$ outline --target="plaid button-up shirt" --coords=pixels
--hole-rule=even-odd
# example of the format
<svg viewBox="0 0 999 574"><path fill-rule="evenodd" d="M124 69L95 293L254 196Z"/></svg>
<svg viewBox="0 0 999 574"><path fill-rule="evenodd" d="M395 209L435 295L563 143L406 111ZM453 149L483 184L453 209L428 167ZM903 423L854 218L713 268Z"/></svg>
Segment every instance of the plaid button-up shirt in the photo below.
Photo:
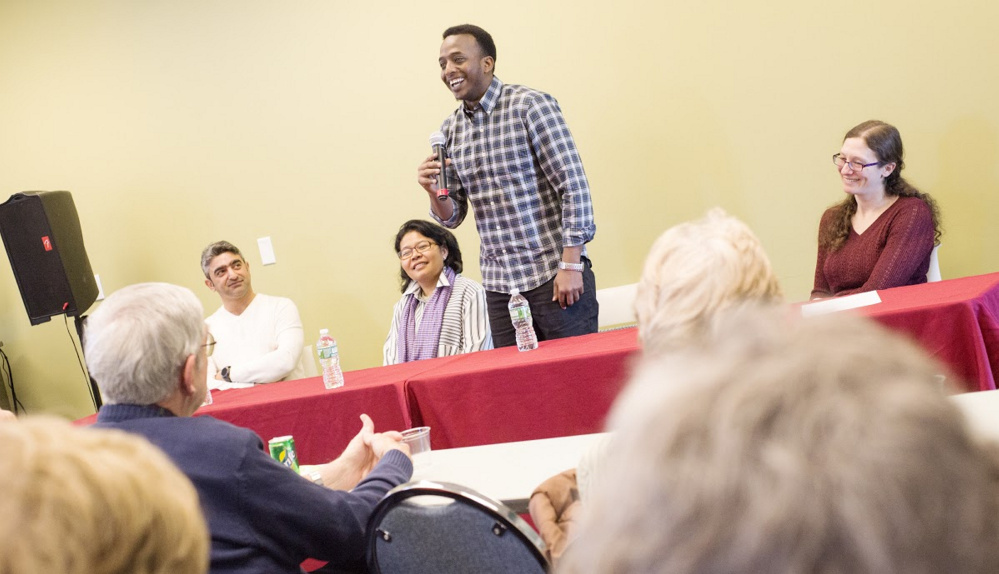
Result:
<svg viewBox="0 0 999 574"><path fill-rule="evenodd" d="M446 227L454 228L463 221L472 202L481 245L480 264L484 287L490 291L507 293L515 288L523 292L540 286L556 274L563 246L580 246L592 240L596 230L589 188L581 160L557 102L552 96L520 85L506 85L495 77L475 110L468 111L463 104L442 123L441 131L446 135L448 155L453 161L447 182L455 214L446 222L430 214Z"/></svg>

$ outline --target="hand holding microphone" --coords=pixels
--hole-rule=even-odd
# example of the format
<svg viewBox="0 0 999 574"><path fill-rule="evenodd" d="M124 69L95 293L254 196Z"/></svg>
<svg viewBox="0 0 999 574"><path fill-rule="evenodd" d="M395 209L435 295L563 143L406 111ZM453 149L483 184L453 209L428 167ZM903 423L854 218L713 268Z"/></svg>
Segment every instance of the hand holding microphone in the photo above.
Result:
<svg viewBox="0 0 999 574"><path fill-rule="evenodd" d="M444 202L448 200L449 196L449 192L447 188L447 181L446 138L442 132L437 131L431 134L429 141L433 151L437 155L437 159L440 163L440 173L438 177L438 188L436 192L438 201Z"/></svg>

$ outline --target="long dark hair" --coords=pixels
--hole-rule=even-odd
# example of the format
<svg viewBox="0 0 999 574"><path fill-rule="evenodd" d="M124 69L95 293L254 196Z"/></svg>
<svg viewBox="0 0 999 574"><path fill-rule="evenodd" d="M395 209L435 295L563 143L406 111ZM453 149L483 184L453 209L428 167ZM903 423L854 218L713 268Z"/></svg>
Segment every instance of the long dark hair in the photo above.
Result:
<svg viewBox="0 0 999 574"><path fill-rule="evenodd" d="M887 196L916 197L924 201L931 210L934 229L934 244L940 244L941 231L939 210L936 201L928 194L920 191L900 176L904 166L904 150L899 131L894 126L878 120L869 120L854 127L844 136L844 140L852 138L861 138L876 155L879 165L895 163L896 167L885 179L885 192ZM834 207L836 216L832 226L819 239L820 245L835 250L842 246L849 236L852 218L858 208L854 197L849 196Z"/></svg>
<svg viewBox="0 0 999 574"><path fill-rule="evenodd" d="M408 233L414 230L447 250L447 255L444 260L444 265L452 269L456 273L460 273L463 267L460 249L454 235L447 229L437 224L427 221L414 219L406 222L400 227L394 241L394 252L399 253L401 240ZM401 290L403 293L410 280L404 268L400 264Z"/></svg>

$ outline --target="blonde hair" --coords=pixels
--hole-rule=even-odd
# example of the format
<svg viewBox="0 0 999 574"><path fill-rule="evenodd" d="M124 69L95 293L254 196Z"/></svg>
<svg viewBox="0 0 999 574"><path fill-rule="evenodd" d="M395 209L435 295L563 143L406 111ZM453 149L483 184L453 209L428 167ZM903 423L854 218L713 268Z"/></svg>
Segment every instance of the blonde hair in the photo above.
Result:
<svg viewBox="0 0 999 574"><path fill-rule="evenodd" d="M189 480L176 468L164 454L141 437L114 430L76 428L58 419L30 418L0 426L0 574L47 572L66 574L108 574L205 573L209 565L209 537L196 492Z"/></svg>
<svg viewBox="0 0 999 574"><path fill-rule="evenodd" d="M664 232L653 245L646 259L642 276L637 287L635 308L640 337L646 352L656 353L703 335L714 314L742 300L779 300L782 294L770 262L759 241L747 225L718 208L713 208L702 219L677 225Z"/></svg>
<svg viewBox="0 0 999 574"><path fill-rule="evenodd" d="M791 321L785 314L738 311L721 321L723 335L701 348L680 350L646 363L614 408L610 422L620 433L606 466L608 473L589 503L577 544L564 555L561 573L648 572L732 574L746 572L793 573L982 573L999 571L999 465L994 449L977 443L938 383L939 368L910 343L864 319L843 316Z"/></svg>

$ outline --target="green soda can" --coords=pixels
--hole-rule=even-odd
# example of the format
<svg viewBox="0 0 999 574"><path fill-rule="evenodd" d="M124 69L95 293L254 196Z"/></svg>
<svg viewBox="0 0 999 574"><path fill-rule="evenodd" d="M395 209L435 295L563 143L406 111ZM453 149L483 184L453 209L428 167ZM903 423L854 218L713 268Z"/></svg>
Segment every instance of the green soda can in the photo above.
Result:
<svg viewBox="0 0 999 574"><path fill-rule="evenodd" d="M299 465L293 437L289 435L271 438L268 444L271 457L298 473L299 472Z"/></svg>

